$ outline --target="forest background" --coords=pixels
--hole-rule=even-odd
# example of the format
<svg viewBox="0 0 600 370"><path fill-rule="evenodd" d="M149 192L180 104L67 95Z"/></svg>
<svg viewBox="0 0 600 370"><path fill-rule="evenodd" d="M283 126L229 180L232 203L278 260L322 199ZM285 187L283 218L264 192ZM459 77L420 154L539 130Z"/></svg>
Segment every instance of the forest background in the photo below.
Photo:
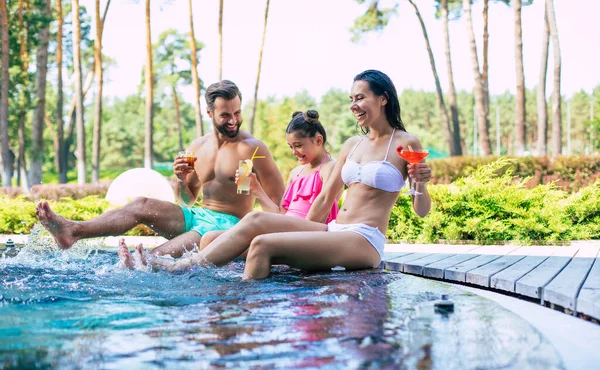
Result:
<svg viewBox="0 0 600 370"><path fill-rule="evenodd" d="M284 131L293 111L317 108L327 131L334 156L347 138L358 133L349 106L348 91L353 75L367 68L378 68L389 74L398 86L403 115L408 131L417 135L432 153L431 157L508 155L526 156L597 153L600 129L600 76L594 65L598 51L586 43L594 34L596 1L507 1L408 0L264 1L106 0L100 1L0 0L2 58L0 102L1 160L3 186L17 186L27 191L32 185L71 182L82 184L112 179L118 174L133 167L152 167L168 175L175 154L197 136L212 129L204 108L203 87L221 78L233 79L241 88L244 98L244 128L269 145L284 175L297 163L287 148Z"/></svg>

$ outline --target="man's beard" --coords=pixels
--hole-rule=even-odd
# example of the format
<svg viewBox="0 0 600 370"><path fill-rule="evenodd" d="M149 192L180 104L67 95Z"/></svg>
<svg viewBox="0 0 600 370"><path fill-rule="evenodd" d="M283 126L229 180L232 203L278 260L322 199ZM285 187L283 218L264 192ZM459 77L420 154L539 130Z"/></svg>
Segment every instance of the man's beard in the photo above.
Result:
<svg viewBox="0 0 600 370"><path fill-rule="evenodd" d="M241 119L239 122L236 126L236 128L234 131L230 131L225 128L225 125L218 125L214 119L213 120L213 124L215 128L216 128L218 132L227 137L232 138L236 137L239 133L240 127L243 121Z"/></svg>

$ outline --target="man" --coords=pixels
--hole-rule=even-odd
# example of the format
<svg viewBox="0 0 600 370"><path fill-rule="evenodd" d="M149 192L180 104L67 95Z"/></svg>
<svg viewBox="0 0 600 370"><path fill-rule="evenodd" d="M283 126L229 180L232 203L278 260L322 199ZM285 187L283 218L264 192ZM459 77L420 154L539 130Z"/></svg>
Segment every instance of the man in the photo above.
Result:
<svg viewBox="0 0 600 370"><path fill-rule="evenodd" d="M60 248L68 249L79 239L122 234L139 224L144 224L169 240L151 252L156 255L169 254L174 257L180 257L185 250L190 250L199 245L203 234L209 231L229 229L254 208L254 197L250 195L238 195L236 190L235 175L240 160L250 159L255 151L264 158L254 160L253 169L267 194L278 205L284 190L283 179L266 145L248 133L239 129L242 123L241 110L241 92L232 81L224 80L209 86L206 92L207 112L213 123L213 131L194 140L188 148L197 159L193 166L188 165L183 157L178 156L173 163L174 172L177 178L176 197L182 206L155 199L140 197L121 208L107 212L92 220L80 222L65 219L52 211L47 202L39 202L36 213L43 226L53 235ZM202 207L191 207L196 201L202 191Z"/></svg>

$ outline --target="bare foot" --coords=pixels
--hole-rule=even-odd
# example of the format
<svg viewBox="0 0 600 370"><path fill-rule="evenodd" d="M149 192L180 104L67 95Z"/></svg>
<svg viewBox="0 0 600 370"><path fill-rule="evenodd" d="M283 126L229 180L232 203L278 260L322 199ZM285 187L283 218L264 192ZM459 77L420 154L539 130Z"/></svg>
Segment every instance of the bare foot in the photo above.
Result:
<svg viewBox="0 0 600 370"><path fill-rule="evenodd" d="M122 263L128 268L134 271L135 267L135 266L133 257L129 251L129 250L123 239L120 239L119 245L120 245L118 252L118 254Z"/></svg>
<svg viewBox="0 0 600 370"><path fill-rule="evenodd" d="M148 265L147 261L146 256L148 252L144 249L142 244L141 243L136 246L136 253L142 266L146 266Z"/></svg>
<svg viewBox="0 0 600 370"><path fill-rule="evenodd" d="M49 231L54 238L59 247L63 249L69 249L78 239L73 236L73 228L75 224L74 222L66 219L52 211L47 201L40 201L36 207L36 215L45 229Z"/></svg>

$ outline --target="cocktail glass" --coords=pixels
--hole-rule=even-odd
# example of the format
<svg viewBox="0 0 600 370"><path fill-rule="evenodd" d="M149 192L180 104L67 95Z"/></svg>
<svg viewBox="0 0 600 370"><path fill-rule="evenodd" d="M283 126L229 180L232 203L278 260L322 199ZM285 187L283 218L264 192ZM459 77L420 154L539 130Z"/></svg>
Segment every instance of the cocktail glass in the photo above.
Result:
<svg viewBox="0 0 600 370"><path fill-rule="evenodd" d="M250 179L248 176L252 170L253 164L252 160L248 159L246 160L240 160L238 167L238 173L239 175L237 185L237 194L250 195Z"/></svg>
<svg viewBox="0 0 600 370"><path fill-rule="evenodd" d="M194 167L195 162L197 158L194 156L194 152L193 151L185 150L186 151L181 151L179 152L179 156L183 157L186 161L187 163L190 167Z"/></svg>
<svg viewBox="0 0 600 370"><path fill-rule="evenodd" d="M414 164L421 162L424 158L428 156L429 152L428 150L407 150L403 149L398 151L398 155L409 163ZM408 194L415 195L421 195L422 193L416 191L416 187L415 183L411 178L411 188Z"/></svg>

